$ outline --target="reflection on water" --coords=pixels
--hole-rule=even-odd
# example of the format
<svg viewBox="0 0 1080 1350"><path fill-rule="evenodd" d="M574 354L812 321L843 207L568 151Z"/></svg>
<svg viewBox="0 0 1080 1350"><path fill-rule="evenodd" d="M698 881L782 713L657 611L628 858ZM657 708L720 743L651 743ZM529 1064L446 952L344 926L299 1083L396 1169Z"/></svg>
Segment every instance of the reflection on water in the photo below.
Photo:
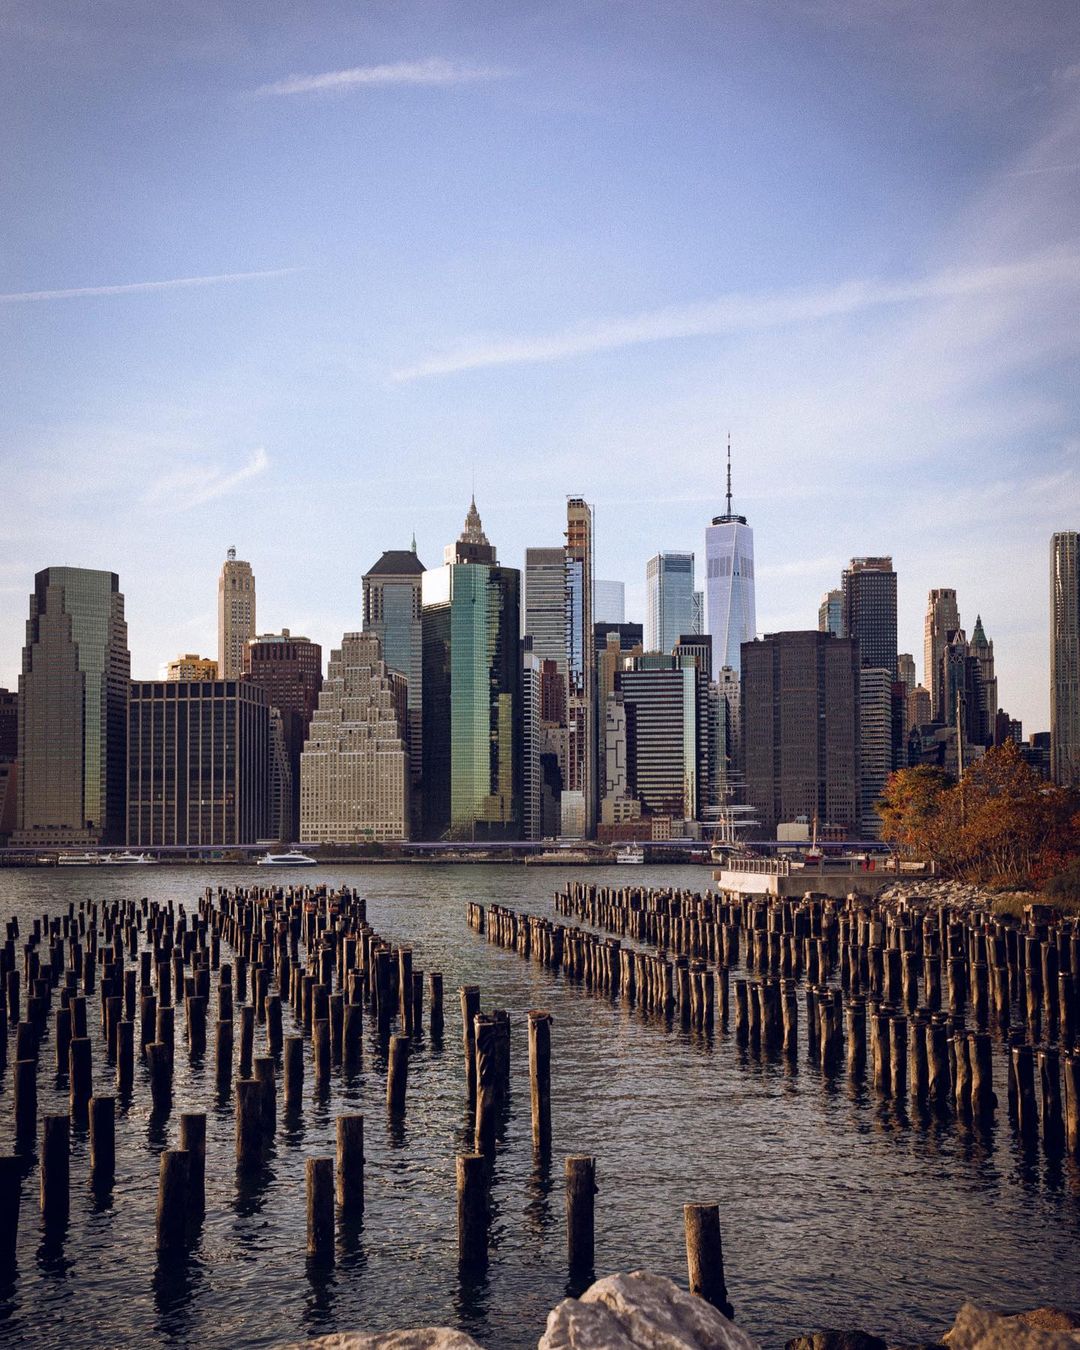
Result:
<svg viewBox="0 0 1080 1350"><path fill-rule="evenodd" d="M534 1347L550 1307L581 1285L567 1283L562 1159L573 1152L597 1156L596 1273L647 1267L686 1280L681 1205L690 1199L720 1201L728 1283L740 1325L772 1346L801 1330L859 1324L909 1342L937 1338L965 1297L1007 1303L1069 1302L1080 1283L1080 1168L1016 1137L1002 1108L990 1132L879 1098L863 1077L822 1073L805 1060L768 1059L741 1047L721 1028L706 1034L642 1012L620 999L598 997L470 932L463 916L468 899L552 914L550 894L571 872L501 866L324 868L317 879L358 886L369 895L369 918L383 936L411 943L415 970L444 972L446 1036L419 1036L412 1048L405 1115L386 1112L386 1040L365 1017L362 1063L317 1092L308 1056L302 1108L287 1113L280 1098L276 1144L259 1170L237 1171L233 1090L218 1095L212 1058L191 1061L178 1026L174 1100L169 1113L151 1113L146 1070L137 1056L134 1089L116 1102L117 1171L112 1186L91 1187L85 1127L72 1130L71 1215L59 1231L39 1219L35 1140L26 1141L17 1268L0 1272L0 1338L26 1346L79 1344L92 1324L96 1341L114 1346L273 1344L337 1330L444 1324L459 1325L491 1350ZM458 1271L454 1154L472 1149L473 1122L465 1100L457 987L479 984L484 1009L506 1008L511 1016L512 1089L491 1171L491 1261L483 1273ZM50 870L0 873L0 917L62 913L70 900L153 897L193 905L204 886L266 883L255 870L160 868L153 875L88 877ZM306 1258L305 1158L335 1153L335 1116L349 1110L366 1116L364 1217L340 1223L334 1263L314 1264ZM176 1145L180 1114L207 1111L207 1208L193 1251L162 1264L153 1249L159 1151ZM537 1006L552 1011L552 1150L534 1154L529 1111L526 1011ZM49 1036L41 1047L38 1114L67 1109L67 1077L53 1075L54 1050ZM637 870L633 883L704 887L706 869ZM13 1148L10 1063L0 1090L0 1152ZM94 1024L95 1089L116 1095L115 1079ZM624 885L622 868L589 877ZM254 1053L262 1053L266 1030L258 1025Z"/></svg>

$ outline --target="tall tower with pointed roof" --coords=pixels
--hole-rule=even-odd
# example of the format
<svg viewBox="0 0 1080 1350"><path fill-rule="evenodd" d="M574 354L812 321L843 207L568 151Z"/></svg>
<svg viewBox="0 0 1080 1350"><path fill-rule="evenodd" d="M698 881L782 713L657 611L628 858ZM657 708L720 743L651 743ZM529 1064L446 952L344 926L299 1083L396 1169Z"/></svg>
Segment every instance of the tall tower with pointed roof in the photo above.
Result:
<svg viewBox="0 0 1080 1350"><path fill-rule="evenodd" d="M219 678L226 680L238 679L242 672L244 650L249 639L256 637L256 602L255 581L250 563L237 559L235 547L230 547L219 577L218 590L218 660Z"/></svg>
<svg viewBox="0 0 1080 1350"><path fill-rule="evenodd" d="M733 512L731 482L731 444L728 439L726 511L713 519L706 531L706 612L708 629L712 639L712 668L716 673L726 666L740 670L742 642L753 641L756 627L753 530L748 526L746 517Z"/></svg>
<svg viewBox="0 0 1080 1350"><path fill-rule="evenodd" d="M423 572L421 621L423 702L422 719L423 834L427 839L484 840L521 838L523 814L522 737L522 665L519 647L520 572L498 565L495 548L488 542L473 498L460 539L446 548L444 566Z"/></svg>
<svg viewBox="0 0 1080 1350"><path fill-rule="evenodd" d="M990 743L994 737L996 718L999 705L998 685L995 673L993 641L988 639L982 624L981 615L978 615L969 645L970 654L978 663L983 702L984 722L982 738L984 743Z"/></svg>

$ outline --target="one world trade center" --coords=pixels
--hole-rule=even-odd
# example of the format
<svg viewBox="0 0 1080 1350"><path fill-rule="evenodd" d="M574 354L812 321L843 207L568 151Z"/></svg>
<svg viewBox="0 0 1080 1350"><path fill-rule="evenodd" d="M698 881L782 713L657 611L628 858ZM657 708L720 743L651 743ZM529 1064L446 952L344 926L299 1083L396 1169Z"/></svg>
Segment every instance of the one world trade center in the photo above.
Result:
<svg viewBox="0 0 1080 1350"><path fill-rule="evenodd" d="M744 516L732 513L730 439L728 444L726 513L714 518L706 530L706 602L708 627L712 646L712 666L714 679L724 665L740 671L740 647L743 642L753 640L756 630L755 609L753 533Z"/></svg>

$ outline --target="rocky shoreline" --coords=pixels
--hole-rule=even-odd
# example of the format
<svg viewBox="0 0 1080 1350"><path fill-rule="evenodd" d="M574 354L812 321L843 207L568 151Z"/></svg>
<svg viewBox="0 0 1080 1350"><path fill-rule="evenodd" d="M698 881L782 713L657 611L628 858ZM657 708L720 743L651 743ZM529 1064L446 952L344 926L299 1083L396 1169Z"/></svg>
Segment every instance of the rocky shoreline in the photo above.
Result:
<svg viewBox="0 0 1080 1350"><path fill-rule="evenodd" d="M768 1350L706 1301L683 1290L669 1279L642 1270L598 1279L580 1298L565 1298L549 1314L536 1350L720 1350ZM1080 1317L1059 1309L1043 1308L1017 1313L1000 1313L965 1303L939 1341L915 1343L895 1341L859 1330L827 1330L800 1335L788 1341L784 1350L1075 1350L1080 1344ZM473 1338L450 1327L408 1329L385 1333L344 1332L283 1346L278 1350L484 1350Z"/></svg>

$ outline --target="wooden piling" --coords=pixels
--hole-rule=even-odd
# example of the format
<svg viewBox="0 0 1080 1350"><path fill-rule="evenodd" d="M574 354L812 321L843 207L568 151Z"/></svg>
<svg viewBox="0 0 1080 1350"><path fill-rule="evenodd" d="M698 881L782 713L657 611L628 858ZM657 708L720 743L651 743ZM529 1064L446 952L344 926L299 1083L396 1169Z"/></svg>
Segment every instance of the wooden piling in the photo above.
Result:
<svg viewBox="0 0 1080 1350"><path fill-rule="evenodd" d="M552 1015L544 1011L533 1010L528 1013L529 1057L531 1100L532 1134L534 1150L545 1151L551 1147L551 1100L550 1079Z"/></svg>
<svg viewBox="0 0 1080 1350"><path fill-rule="evenodd" d="M67 1114L43 1116L42 1144L40 1162L40 1206L42 1214L47 1221L66 1219L69 1211L70 1165L70 1118Z"/></svg>
<svg viewBox="0 0 1080 1350"><path fill-rule="evenodd" d="M734 1311L728 1297L725 1278L718 1204L684 1204L684 1225L690 1292L701 1297L713 1305L727 1318L733 1318Z"/></svg>
<svg viewBox="0 0 1080 1350"><path fill-rule="evenodd" d="M333 1260L334 1253L334 1160L328 1156L306 1159L307 1231L307 1252L310 1257L325 1261Z"/></svg>
<svg viewBox="0 0 1080 1350"><path fill-rule="evenodd" d="M159 1185L156 1218L156 1247L159 1254L171 1254L184 1250L187 1240L187 1219L190 1172L190 1157L183 1150L166 1150L161 1153L159 1172Z"/></svg>
<svg viewBox="0 0 1080 1350"><path fill-rule="evenodd" d="M21 1159L16 1155L0 1155L0 1268L7 1272L14 1264L16 1255L21 1198L21 1182L22 1170Z"/></svg>
<svg viewBox="0 0 1080 1350"><path fill-rule="evenodd" d="M568 1262L571 1273L577 1277L591 1276L594 1268L594 1218L595 1196L597 1192L594 1157L578 1155L567 1157L565 1167Z"/></svg>
<svg viewBox="0 0 1080 1350"><path fill-rule="evenodd" d="M337 1202L342 1214L361 1214L364 1208L364 1117L361 1113L337 1116L336 1127L336 1140L337 1144L336 1163Z"/></svg>
<svg viewBox="0 0 1080 1350"><path fill-rule="evenodd" d="M23 1142L32 1140L36 1132L37 1122L37 1092L36 1061L32 1059L17 1059L14 1064L14 1112L16 1137Z"/></svg>
<svg viewBox="0 0 1080 1350"><path fill-rule="evenodd" d="M483 1154L458 1154L456 1160L457 1219L459 1266L468 1270L479 1270L486 1266L488 1257L488 1211L486 1166Z"/></svg>
<svg viewBox="0 0 1080 1350"><path fill-rule="evenodd" d="M238 1166L243 1169L255 1168L262 1163L264 1155L263 1102L263 1089L261 1084L253 1078L242 1078L237 1080L235 1087L236 1156Z"/></svg>
<svg viewBox="0 0 1080 1350"><path fill-rule="evenodd" d="M157 1113L166 1113L172 1106L172 1063L168 1045L156 1040L147 1047L147 1053L153 1110Z"/></svg>
<svg viewBox="0 0 1080 1350"><path fill-rule="evenodd" d="M206 1113L185 1113L180 1116L179 1147L189 1156L188 1199L189 1216L195 1222L200 1221L205 1211L206 1133Z"/></svg>
<svg viewBox="0 0 1080 1350"><path fill-rule="evenodd" d="M410 1047L410 1037L400 1034L395 1034L390 1038L386 1097L388 1109L397 1114L405 1111Z"/></svg>
<svg viewBox="0 0 1080 1350"><path fill-rule="evenodd" d="M304 1070L303 1037L299 1035L285 1037L283 1051L284 1107L286 1113L298 1111L302 1105Z"/></svg>
<svg viewBox="0 0 1080 1350"><path fill-rule="evenodd" d="M478 986L464 986L459 989L463 1027L463 1044L465 1059L467 1096L471 1103L476 1097L475 1018L479 1010L480 991Z"/></svg>

